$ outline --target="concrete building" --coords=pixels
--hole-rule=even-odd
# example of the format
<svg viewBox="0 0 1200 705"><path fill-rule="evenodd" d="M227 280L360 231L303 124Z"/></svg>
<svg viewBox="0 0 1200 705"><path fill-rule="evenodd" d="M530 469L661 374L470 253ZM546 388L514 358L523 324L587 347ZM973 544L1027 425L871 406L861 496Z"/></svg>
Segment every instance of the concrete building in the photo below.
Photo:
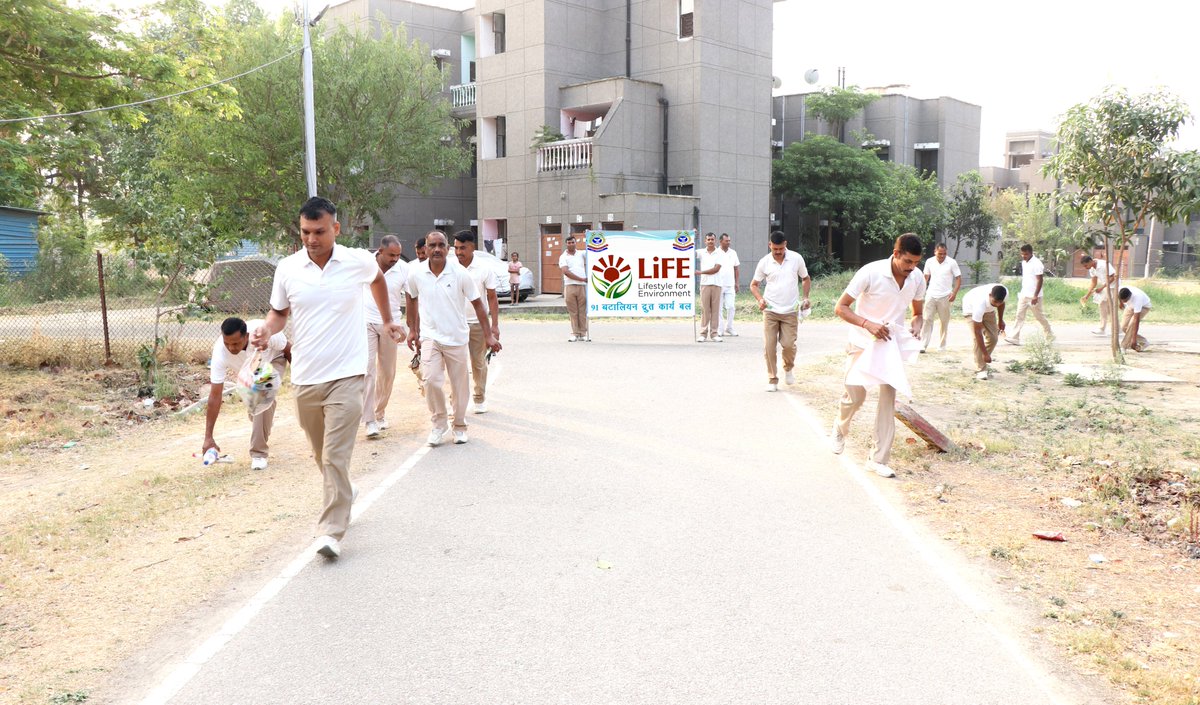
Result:
<svg viewBox="0 0 1200 705"><path fill-rule="evenodd" d="M555 0L478 0L475 8L459 13L401 0L352 0L329 9L328 18L347 23L405 22L410 38L424 41L458 83L447 87L456 116L465 120L477 152L473 175L440 187L431 198L405 193L385 214L375 230L397 233L408 242L435 226L448 230L474 226L488 249L519 250L542 292L562 291L557 259L565 234L592 229L697 229L732 234L744 261L764 255L769 226L772 0L713 0L698 8L691 0Z"/></svg>

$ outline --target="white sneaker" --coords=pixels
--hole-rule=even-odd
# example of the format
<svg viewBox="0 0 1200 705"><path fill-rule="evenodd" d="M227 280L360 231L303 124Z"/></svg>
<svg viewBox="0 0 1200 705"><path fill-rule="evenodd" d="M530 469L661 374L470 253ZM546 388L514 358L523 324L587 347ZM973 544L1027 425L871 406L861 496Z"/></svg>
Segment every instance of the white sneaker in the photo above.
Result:
<svg viewBox="0 0 1200 705"><path fill-rule="evenodd" d="M790 385L794 385L796 381L793 370L789 370L785 372L785 380L786 384Z"/></svg>
<svg viewBox="0 0 1200 705"><path fill-rule="evenodd" d="M865 468L884 478L892 478L896 476L895 472L889 466L874 461L868 460L865 464Z"/></svg>
<svg viewBox="0 0 1200 705"><path fill-rule="evenodd" d="M723 342L723 338L719 335L714 335L711 339L715 342Z"/></svg>
<svg viewBox="0 0 1200 705"><path fill-rule="evenodd" d="M987 371L981 371L976 374L975 377L976 380L985 381L989 379L989 375Z"/></svg>
<svg viewBox="0 0 1200 705"><path fill-rule="evenodd" d="M1101 336L1108 335L1106 331L1101 329L1098 329L1091 331L1092 334L1097 336Z"/></svg>
<svg viewBox="0 0 1200 705"><path fill-rule="evenodd" d="M1004 341L1009 344L1018 346L1021 345L1019 338L1014 338L1004 337Z"/></svg>
<svg viewBox="0 0 1200 705"><path fill-rule="evenodd" d="M731 330L728 330L723 334L727 337L738 337L738 334Z"/></svg>
<svg viewBox="0 0 1200 705"><path fill-rule="evenodd" d="M432 446L436 446L440 444L449 430L448 426L440 429L432 429L427 439L427 445Z"/></svg>
<svg viewBox="0 0 1200 705"><path fill-rule="evenodd" d="M478 414L482 414L486 413L488 409L486 400L479 402L474 403L473 413Z"/></svg>
<svg viewBox="0 0 1200 705"><path fill-rule="evenodd" d="M464 444L468 442L468 438L466 430L456 429L453 432L453 440L454 444Z"/></svg>
<svg viewBox="0 0 1200 705"><path fill-rule="evenodd" d="M706 338L702 336L698 336L696 340L697 343L702 343L706 342Z"/></svg>
<svg viewBox="0 0 1200 705"><path fill-rule="evenodd" d="M770 392L778 392L778 383L767 383L765 391Z"/></svg>
<svg viewBox="0 0 1200 705"><path fill-rule="evenodd" d="M580 340L579 336L571 335L567 340L567 342L576 342Z"/></svg>
<svg viewBox="0 0 1200 705"><path fill-rule="evenodd" d="M351 483L352 493L352 504L356 502L359 492L357 486Z"/></svg>
<svg viewBox="0 0 1200 705"><path fill-rule="evenodd" d="M340 556L340 544L338 540L330 536L323 536L318 539L318 544L317 553L330 559L335 559Z"/></svg>
<svg viewBox="0 0 1200 705"><path fill-rule="evenodd" d="M378 438L380 435L380 428L378 423L373 421L374 422L368 422L366 426L366 438Z"/></svg>
<svg viewBox="0 0 1200 705"><path fill-rule="evenodd" d="M831 449L834 454L839 454L843 453L845 445L845 437L839 432L837 424L835 423L831 430L830 437Z"/></svg>
<svg viewBox="0 0 1200 705"><path fill-rule="evenodd" d="M388 429L389 425L386 419L381 417L378 421L378 427L381 431Z"/></svg>
<svg viewBox="0 0 1200 705"><path fill-rule="evenodd" d="M592 342L591 337L590 339L590 334L586 334L580 339L584 342Z"/></svg>
<svg viewBox="0 0 1200 705"><path fill-rule="evenodd" d="M266 470L268 466L268 459L264 457L252 457L250 465L251 470L259 471Z"/></svg>

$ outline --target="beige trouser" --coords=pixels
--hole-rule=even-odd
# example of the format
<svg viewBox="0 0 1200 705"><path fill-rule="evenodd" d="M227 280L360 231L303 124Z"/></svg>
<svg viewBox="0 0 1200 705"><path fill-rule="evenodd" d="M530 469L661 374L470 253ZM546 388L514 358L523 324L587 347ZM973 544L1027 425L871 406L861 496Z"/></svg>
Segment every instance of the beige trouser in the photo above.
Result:
<svg viewBox="0 0 1200 705"><path fill-rule="evenodd" d="M1134 321L1137 316L1133 311L1131 307L1127 306L1124 310L1124 314L1121 326L1122 333L1121 348L1126 349L1135 349L1135 344L1139 351L1146 343L1146 338L1139 333L1135 338L1131 335ZM1142 314L1143 321L1150 312L1150 308L1144 308Z"/></svg>
<svg viewBox="0 0 1200 705"><path fill-rule="evenodd" d="M700 287L702 312L701 316L700 335L706 337L713 337L719 335L719 313L721 305L721 287L716 285L704 285Z"/></svg>
<svg viewBox="0 0 1200 705"><path fill-rule="evenodd" d="M876 462L887 465L895 433L895 388L889 385L879 385L879 399L875 423L874 444L870 458ZM839 414L836 424L839 433L843 436L848 435L851 420L865 401L867 392L865 387L847 384L839 406ZM845 369L847 374L863 350L850 345Z"/></svg>
<svg viewBox="0 0 1200 705"><path fill-rule="evenodd" d="M385 417L385 412L392 390L395 375L397 359L397 345L385 331L383 323L375 324L367 325L368 354L367 371L364 383L363 412L362 423L375 422Z"/></svg>
<svg viewBox="0 0 1200 705"><path fill-rule="evenodd" d="M453 425L455 429L465 429L469 379L469 360L468 345L456 346L443 345L432 340L421 340L421 354L422 372L425 382L425 396L431 416L433 430L447 428L447 405L444 387L448 375L450 381L453 409Z"/></svg>
<svg viewBox="0 0 1200 705"><path fill-rule="evenodd" d="M785 372L793 369L796 351L796 343L798 328L798 314L780 314L769 311L763 311L764 339L764 354L770 384L778 384L776 347L781 345L784 368Z"/></svg>
<svg viewBox="0 0 1200 705"><path fill-rule="evenodd" d="M985 360L985 353L990 356L996 346L999 332L996 312L985 312L981 324L985 347L981 348L978 340L974 333L974 321L969 315L965 318L971 329L973 343L976 372L982 372L987 370L987 364Z"/></svg>
<svg viewBox="0 0 1200 705"><path fill-rule="evenodd" d="M564 285L564 297L571 323L572 335L585 338L588 334L588 322L586 314L586 288L582 285Z"/></svg>
<svg viewBox="0 0 1200 705"><path fill-rule="evenodd" d="M486 356L487 350L483 329L480 323L471 323L470 328L469 341L468 345L470 360L471 374L473 385L473 402L481 403L486 400L486 392L488 365Z"/></svg>
<svg viewBox="0 0 1200 705"><path fill-rule="evenodd" d="M1115 297L1112 287L1106 287L1106 289L1095 294L1095 298L1098 299L1100 315L1100 326L1099 330L1105 331L1110 320L1111 312L1112 302Z"/></svg>
<svg viewBox="0 0 1200 705"><path fill-rule="evenodd" d="M935 321L935 315L940 324L940 341L939 348L945 350L947 343L947 335L951 312L950 294L943 297L933 298L926 298L923 311L925 318L921 337L923 341L922 350L926 350L929 346Z"/></svg>
<svg viewBox="0 0 1200 705"><path fill-rule="evenodd" d="M277 404L273 401L269 407L257 415L251 417L252 425L250 448L250 457L255 458L267 458L269 450L268 443L273 423L273 419ZM281 356L274 359L271 363L275 370L276 378L281 384L287 361Z"/></svg>
<svg viewBox="0 0 1200 705"><path fill-rule="evenodd" d="M316 463L324 477L324 505L318 521L318 533L340 540L344 536L350 520L352 493L349 470L359 420L361 416L363 376L359 375L312 385L296 385L297 418L309 441Z"/></svg>
<svg viewBox="0 0 1200 705"><path fill-rule="evenodd" d="M1045 332L1046 338L1052 338L1053 334L1050 325L1043 312L1042 308L1044 301L1044 297L1039 297L1037 304L1033 304L1033 299L1030 297L1020 297L1017 313L1012 331L1009 335L1011 339L1019 341L1022 328L1027 311L1032 311L1035 318L1042 326Z"/></svg>

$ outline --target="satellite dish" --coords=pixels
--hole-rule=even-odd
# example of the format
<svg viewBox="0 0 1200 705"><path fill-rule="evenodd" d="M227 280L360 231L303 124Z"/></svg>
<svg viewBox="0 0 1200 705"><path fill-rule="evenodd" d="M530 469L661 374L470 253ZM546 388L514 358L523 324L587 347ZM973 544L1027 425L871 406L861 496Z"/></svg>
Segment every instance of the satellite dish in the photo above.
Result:
<svg viewBox="0 0 1200 705"><path fill-rule="evenodd" d="M810 85L816 84L819 80L819 73L817 69L813 68L805 72L804 77L805 82Z"/></svg>
<svg viewBox="0 0 1200 705"><path fill-rule="evenodd" d="M781 88L782 84L781 79L777 76L773 76L773 89L777 90Z"/></svg>

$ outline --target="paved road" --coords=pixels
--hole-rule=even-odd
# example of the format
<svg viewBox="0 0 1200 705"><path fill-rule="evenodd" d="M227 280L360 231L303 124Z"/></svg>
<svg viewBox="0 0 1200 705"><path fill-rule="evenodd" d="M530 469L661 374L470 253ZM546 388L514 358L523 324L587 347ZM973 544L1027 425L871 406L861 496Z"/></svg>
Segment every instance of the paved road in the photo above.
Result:
<svg viewBox="0 0 1200 705"><path fill-rule="evenodd" d="M490 413L470 418L470 444L435 448L422 456L415 438L392 465L365 481L378 486L344 542L340 561L294 562L291 579L221 648L217 638L194 674L184 668L171 704L366 703L478 704L737 703L1035 704L1099 702L1068 681L1043 671L1007 627L1008 613L966 568L892 510L893 486L832 457L815 428L830 412L811 420L797 394L765 394L759 338L751 326L725 344L695 344L689 323L595 323L592 344L567 344L563 324L509 323L504 334L509 349L496 359ZM835 325L804 327L813 354L845 344Z"/></svg>

